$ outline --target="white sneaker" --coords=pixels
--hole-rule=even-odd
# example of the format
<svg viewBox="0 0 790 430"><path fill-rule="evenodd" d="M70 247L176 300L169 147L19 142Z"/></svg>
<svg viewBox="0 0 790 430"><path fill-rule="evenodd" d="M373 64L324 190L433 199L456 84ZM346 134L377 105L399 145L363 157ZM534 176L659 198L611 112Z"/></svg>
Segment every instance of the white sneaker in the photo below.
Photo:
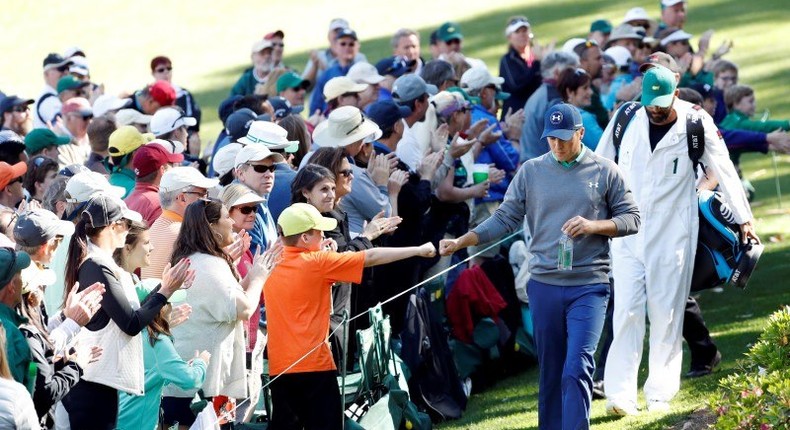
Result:
<svg viewBox="0 0 790 430"><path fill-rule="evenodd" d="M668 402L659 400L648 400L647 405L647 410L652 413L660 412L659 413L667 412L670 410L670 406Z"/></svg>
<svg viewBox="0 0 790 430"><path fill-rule="evenodd" d="M635 403L629 402L619 402L611 400L607 400L606 410L609 415L625 416L634 415L638 415L639 411Z"/></svg>

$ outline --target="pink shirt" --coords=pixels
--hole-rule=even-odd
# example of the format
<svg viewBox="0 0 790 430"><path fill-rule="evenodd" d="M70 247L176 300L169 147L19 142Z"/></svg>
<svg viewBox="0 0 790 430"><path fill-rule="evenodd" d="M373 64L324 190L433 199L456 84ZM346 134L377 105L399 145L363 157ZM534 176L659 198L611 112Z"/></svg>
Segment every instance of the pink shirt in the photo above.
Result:
<svg viewBox="0 0 790 430"><path fill-rule="evenodd" d="M153 225L154 221L161 215L162 211L158 193L158 185L137 182L133 190L124 201L130 209L140 213L149 227Z"/></svg>

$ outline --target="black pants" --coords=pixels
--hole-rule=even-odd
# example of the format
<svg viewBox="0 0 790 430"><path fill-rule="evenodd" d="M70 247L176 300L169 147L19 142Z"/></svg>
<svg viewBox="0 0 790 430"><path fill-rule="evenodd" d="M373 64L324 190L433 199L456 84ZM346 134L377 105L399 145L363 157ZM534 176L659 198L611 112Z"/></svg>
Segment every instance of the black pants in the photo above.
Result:
<svg viewBox="0 0 790 430"><path fill-rule="evenodd" d="M717 348L713 341L702 317L700 307L694 298L688 297L684 313L683 332L683 336L687 343L691 354L691 368L699 367L707 365L712 361L716 354Z"/></svg>
<svg viewBox="0 0 790 430"><path fill-rule="evenodd" d="M316 430L338 430L343 428L343 415L340 394L335 371L329 371L286 374L278 378L270 385L272 400L272 418L269 430L289 430L293 429Z"/></svg>
<svg viewBox="0 0 790 430"><path fill-rule="evenodd" d="M71 429L100 430L111 430L116 428L118 413L118 391L113 388L100 384L84 380L80 380L68 393L62 400L64 406L69 415L69 420Z"/></svg>

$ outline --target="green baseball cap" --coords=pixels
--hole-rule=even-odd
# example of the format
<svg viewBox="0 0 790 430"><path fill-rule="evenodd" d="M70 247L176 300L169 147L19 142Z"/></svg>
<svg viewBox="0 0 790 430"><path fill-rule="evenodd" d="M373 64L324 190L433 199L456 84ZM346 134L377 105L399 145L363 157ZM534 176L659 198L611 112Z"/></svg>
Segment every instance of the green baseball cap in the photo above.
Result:
<svg viewBox="0 0 790 430"><path fill-rule="evenodd" d="M592 23L590 28L590 32L600 31L602 33L606 34L610 34L612 30L612 24L607 20L603 19L599 19Z"/></svg>
<svg viewBox="0 0 790 430"><path fill-rule="evenodd" d="M455 39L462 40L464 38L460 30L460 26L456 23L450 22L446 22L440 26L440 27L437 31L437 38L445 42L448 42Z"/></svg>
<svg viewBox="0 0 790 430"><path fill-rule="evenodd" d="M459 87L450 87L445 90L449 92L454 92L462 95L464 99L472 104L480 104L481 101L479 97L472 96L468 94L465 90Z"/></svg>
<svg viewBox="0 0 790 430"><path fill-rule="evenodd" d="M29 154L34 154L50 146L56 146L65 145L70 143L70 138L67 136L58 136L51 130L44 128L40 128L30 131L25 137L26 152Z"/></svg>
<svg viewBox="0 0 790 430"><path fill-rule="evenodd" d="M307 89L310 85L310 81L303 79L298 74L289 71L285 73L277 79L276 86L276 91L279 93L289 88L300 88Z"/></svg>
<svg viewBox="0 0 790 430"><path fill-rule="evenodd" d="M89 85L91 83L84 81L80 80L71 75L67 75L61 78L60 78L57 84L57 89L58 95L67 90L75 90Z"/></svg>
<svg viewBox="0 0 790 430"><path fill-rule="evenodd" d="M26 252L20 251L15 251L13 248L3 247L0 250L0 289L4 288L9 283L13 277L31 264L30 256Z"/></svg>
<svg viewBox="0 0 790 430"><path fill-rule="evenodd" d="M644 106L655 106L665 108L671 106L676 88L676 81L675 74L665 67L652 67L644 75L642 85L642 102Z"/></svg>

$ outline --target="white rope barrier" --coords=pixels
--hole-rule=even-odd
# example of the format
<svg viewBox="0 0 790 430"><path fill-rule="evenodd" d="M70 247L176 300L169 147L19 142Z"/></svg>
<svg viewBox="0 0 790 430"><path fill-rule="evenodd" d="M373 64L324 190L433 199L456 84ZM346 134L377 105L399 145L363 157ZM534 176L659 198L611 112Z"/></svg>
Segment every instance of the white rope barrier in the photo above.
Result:
<svg viewBox="0 0 790 430"><path fill-rule="evenodd" d="M422 286L447 273L461 265L497 246L521 234L523 230L518 230L481 250L459 262L450 266L443 270L405 290L402 291L378 304L378 306L382 306ZM368 314L371 310L368 309L349 319L348 314L344 313L343 318L334 330L328 333L325 341L314 346L314 347L261 387L260 391L263 391L281 376L308 357L329 340L337 331L356 319ZM221 415L229 415L252 398L252 395L234 406L231 410L222 413ZM214 424L219 423L220 417Z"/></svg>

